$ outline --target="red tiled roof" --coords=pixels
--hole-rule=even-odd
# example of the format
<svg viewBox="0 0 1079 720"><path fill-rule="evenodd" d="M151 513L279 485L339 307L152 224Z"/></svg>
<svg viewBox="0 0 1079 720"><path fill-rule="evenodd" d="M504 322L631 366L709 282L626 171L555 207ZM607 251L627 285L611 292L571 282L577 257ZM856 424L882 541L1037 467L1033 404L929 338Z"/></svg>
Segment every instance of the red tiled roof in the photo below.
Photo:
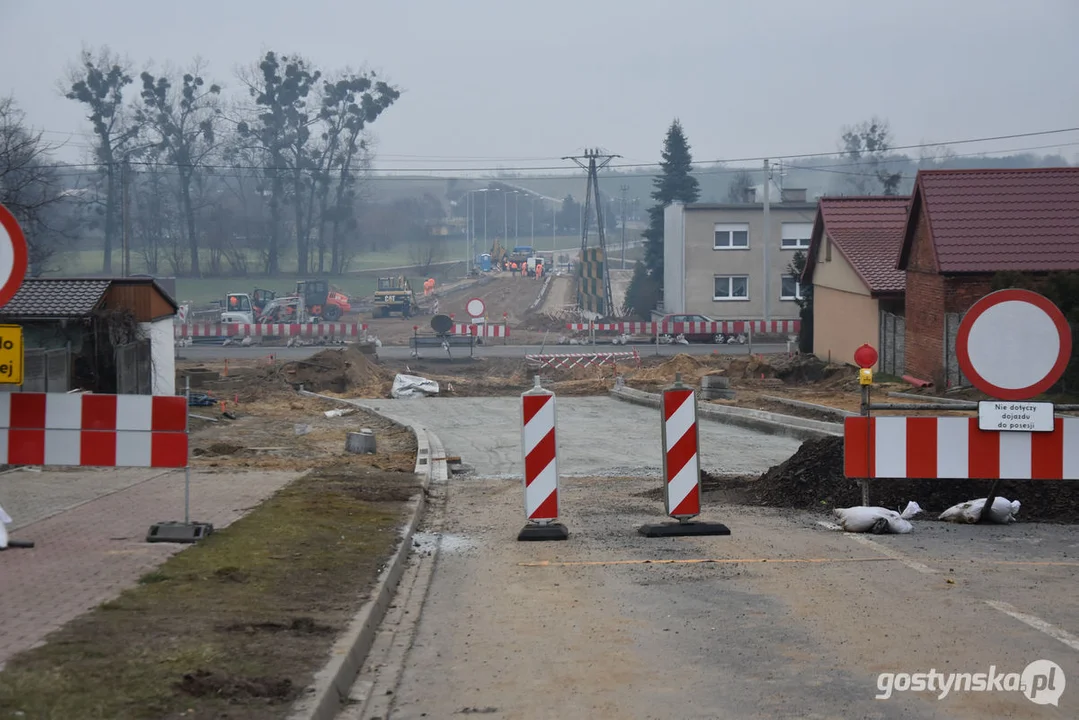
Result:
<svg viewBox="0 0 1079 720"><path fill-rule="evenodd" d="M896 196L824 197L820 199L818 215L808 256L805 277L811 277L811 266L815 261L821 236L826 233L834 245L847 260L872 293L895 293L905 291L905 273L895 267L906 224L909 198Z"/></svg>
<svg viewBox="0 0 1079 720"><path fill-rule="evenodd" d="M927 213L940 273L1073 270L1079 269L1079 167L991 170L931 170L918 172L911 200L910 223L905 232L899 267L904 269L913 239L915 220L923 208Z"/></svg>

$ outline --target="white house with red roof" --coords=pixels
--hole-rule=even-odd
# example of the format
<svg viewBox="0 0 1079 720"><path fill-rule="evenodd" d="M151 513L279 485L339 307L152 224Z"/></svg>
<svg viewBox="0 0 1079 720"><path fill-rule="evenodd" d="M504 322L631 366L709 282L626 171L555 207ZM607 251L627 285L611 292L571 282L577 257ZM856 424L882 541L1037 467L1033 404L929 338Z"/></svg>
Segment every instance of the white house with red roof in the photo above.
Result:
<svg viewBox="0 0 1079 720"><path fill-rule="evenodd" d="M865 196L861 197L824 197L820 199L801 282L804 287L812 286L813 300L812 333L814 354L829 361L852 363L854 351L865 342L877 348L881 356L877 369L898 374L903 372L903 322L905 274L896 267L906 222L909 198L893 196Z"/></svg>

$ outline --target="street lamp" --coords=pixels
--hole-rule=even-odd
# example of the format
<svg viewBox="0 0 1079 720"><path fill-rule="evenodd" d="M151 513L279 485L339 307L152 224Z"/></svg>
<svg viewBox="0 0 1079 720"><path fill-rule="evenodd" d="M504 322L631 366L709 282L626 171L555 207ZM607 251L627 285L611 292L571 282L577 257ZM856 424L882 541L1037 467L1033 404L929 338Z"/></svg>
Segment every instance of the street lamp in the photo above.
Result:
<svg viewBox="0 0 1079 720"><path fill-rule="evenodd" d="M515 190L511 192L515 195L515 242L519 242L519 191Z"/></svg>
<svg viewBox="0 0 1079 720"><path fill-rule="evenodd" d="M535 246L535 195L532 195L531 198L531 243L534 248Z"/></svg>

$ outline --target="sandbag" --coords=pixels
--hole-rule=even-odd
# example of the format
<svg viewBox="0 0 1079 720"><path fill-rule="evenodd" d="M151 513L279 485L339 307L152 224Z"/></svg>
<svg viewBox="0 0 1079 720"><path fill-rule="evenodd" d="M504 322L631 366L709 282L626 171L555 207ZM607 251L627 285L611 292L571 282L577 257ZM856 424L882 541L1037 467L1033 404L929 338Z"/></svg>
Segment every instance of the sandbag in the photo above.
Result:
<svg viewBox="0 0 1079 720"><path fill-rule="evenodd" d="M913 525L908 520L923 511L916 502L910 501L902 513L880 507L858 506L847 508L838 508L833 511L842 529L848 532L872 532L878 534L888 533L897 534L907 534L913 531Z"/></svg>
<svg viewBox="0 0 1079 720"><path fill-rule="evenodd" d="M11 517L6 514L2 507L0 507L0 549L5 549L8 545L8 536L6 528L6 525L12 523Z"/></svg>
<svg viewBox="0 0 1079 720"><path fill-rule="evenodd" d="M981 498L955 505L942 512L938 519L958 523L977 523L988 498ZM991 522L999 524L1007 524L1015 522L1020 508L1020 501L1010 501L1002 497L996 497L989 511L987 519Z"/></svg>
<svg viewBox="0 0 1079 720"><path fill-rule="evenodd" d="M395 399L421 397L439 394L439 386L437 381L414 375L397 374L395 378L391 389L391 397Z"/></svg>

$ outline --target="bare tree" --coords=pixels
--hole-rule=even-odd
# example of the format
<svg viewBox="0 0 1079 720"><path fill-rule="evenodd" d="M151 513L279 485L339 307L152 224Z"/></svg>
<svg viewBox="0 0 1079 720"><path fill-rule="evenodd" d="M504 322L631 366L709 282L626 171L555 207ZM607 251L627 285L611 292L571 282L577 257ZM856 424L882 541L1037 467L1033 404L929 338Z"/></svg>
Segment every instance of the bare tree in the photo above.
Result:
<svg viewBox="0 0 1079 720"><path fill-rule="evenodd" d="M154 149L161 153L167 162L175 166L177 175L179 196L185 222L191 274L196 277L200 276L199 240L192 197L192 183L215 148L220 112L217 102L221 89L217 83L206 84L202 76L204 68L201 61L196 59L189 71L183 74L178 88L174 80L165 75L156 77L148 71L140 75L142 106L136 111L135 119L145 130Z"/></svg>
<svg viewBox="0 0 1079 720"><path fill-rule="evenodd" d="M740 169L731 176L731 180L729 185L727 198L728 202L734 204L747 202L749 196L749 192L753 187L753 181L751 173L745 169Z"/></svg>
<svg viewBox="0 0 1079 720"><path fill-rule="evenodd" d="M943 167L958 156L952 148L946 145L925 145L919 149L918 168L926 168Z"/></svg>
<svg viewBox="0 0 1079 720"><path fill-rule="evenodd" d="M850 126L844 127L841 137L841 154L852 162L854 169L847 176L847 182L860 194L872 194L876 192L886 195L896 195L903 175L898 172L893 173L888 170L886 156L892 145L892 139L889 122L875 116L869 120Z"/></svg>
<svg viewBox="0 0 1079 720"><path fill-rule="evenodd" d="M60 171L51 158L54 147L43 140L41 132L32 130L25 122L25 116L11 97L0 99L0 202L14 214L27 237L31 272L39 273L47 269L47 264L65 240L69 238L79 195L77 188L65 188Z"/></svg>
<svg viewBox="0 0 1079 720"><path fill-rule="evenodd" d="M412 263L422 274L426 275L431 266L442 260L444 248L438 237L428 227L414 226L410 234L411 236L408 241L409 257Z"/></svg>
<svg viewBox="0 0 1079 720"><path fill-rule="evenodd" d="M125 112L123 89L133 82L129 71L130 63L121 59L106 46L95 53L84 49L77 65L70 69L65 85L65 96L86 106L87 118L92 124L96 142L94 153L106 179L105 230L103 272L112 272L112 248L120 226L120 203L119 162L132 148L132 144L139 133L139 128Z"/></svg>

